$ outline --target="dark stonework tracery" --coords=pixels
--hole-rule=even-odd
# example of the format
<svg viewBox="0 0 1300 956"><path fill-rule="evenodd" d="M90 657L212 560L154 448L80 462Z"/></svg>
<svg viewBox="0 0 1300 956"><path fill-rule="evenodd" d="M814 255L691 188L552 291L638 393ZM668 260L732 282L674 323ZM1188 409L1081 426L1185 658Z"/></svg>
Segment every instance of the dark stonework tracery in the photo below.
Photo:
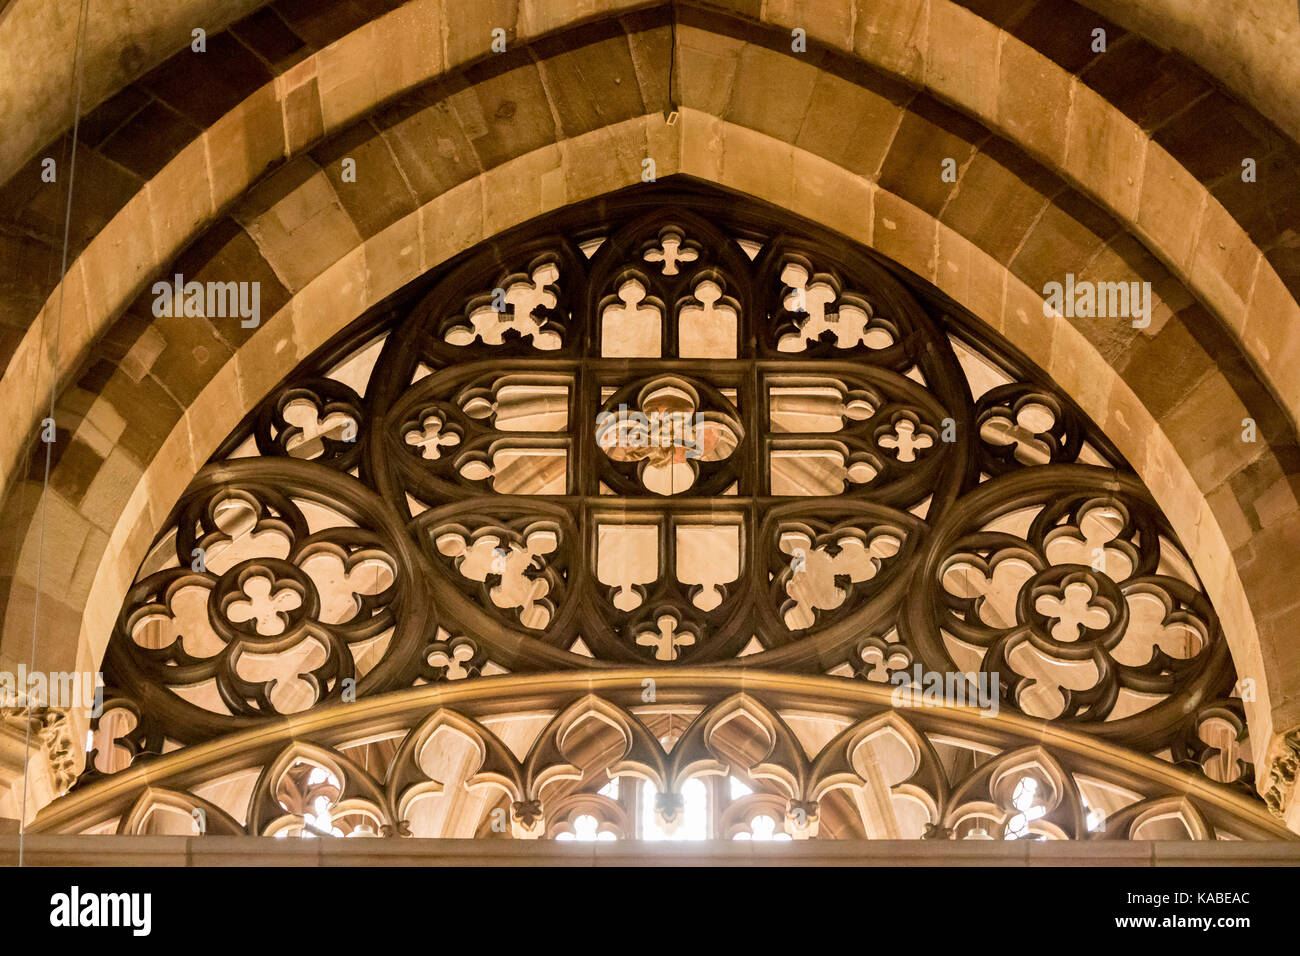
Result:
<svg viewBox="0 0 1300 956"><path fill-rule="evenodd" d="M1216 616L1167 522L1109 441L1047 379L988 329L912 279L902 281L873 255L810 225L789 223L761 205L693 187L664 184L572 208L479 247L366 316L266 397L189 487L129 593L108 652L109 710L130 716L128 729L91 755L90 778L135 759L333 701L487 674L647 665L744 667L882 681L911 670L997 674L1002 706L1199 769L1224 764L1199 729L1205 719L1242 725L1231 660ZM1252 772L1243 756L1214 777L1244 784Z"/></svg>

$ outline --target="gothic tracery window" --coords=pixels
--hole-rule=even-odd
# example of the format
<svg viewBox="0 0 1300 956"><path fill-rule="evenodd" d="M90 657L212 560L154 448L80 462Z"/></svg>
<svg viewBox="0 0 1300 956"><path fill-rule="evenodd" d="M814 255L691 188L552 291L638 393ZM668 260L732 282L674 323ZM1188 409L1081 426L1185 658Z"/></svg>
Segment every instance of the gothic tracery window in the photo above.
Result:
<svg viewBox="0 0 1300 956"><path fill-rule="evenodd" d="M307 710L340 714L317 745L333 762L285 747L205 783L206 828L297 835L547 836L567 840L901 836L989 839L1124 838L1152 828L1199 837L1250 835L1229 810L1248 788L1246 732L1225 639L1191 563L1148 493L1101 432L1041 373L977 321L849 243L728 196L662 189L658 198L590 203L486 245L364 317L265 398L179 501L132 586L107 653L111 691L79 794L109 775ZM1035 722L1179 767L1223 785L1224 807L1202 809L1086 755L1032 743ZM349 706L529 674L591 674L593 690L516 690L512 701L428 696L422 714L350 727ZM742 673L827 676L860 702L824 706L794 690L739 690ZM117 827L137 826L149 808L118 808ZM87 808L77 826L106 825Z"/></svg>

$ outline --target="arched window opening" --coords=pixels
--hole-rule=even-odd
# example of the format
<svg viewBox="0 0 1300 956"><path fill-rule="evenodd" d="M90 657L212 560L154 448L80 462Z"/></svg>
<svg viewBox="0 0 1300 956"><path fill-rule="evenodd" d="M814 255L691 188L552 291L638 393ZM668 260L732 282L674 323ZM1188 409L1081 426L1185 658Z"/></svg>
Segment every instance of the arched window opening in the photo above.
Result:
<svg viewBox="0 0 1300 956"><path fill-rule="evenodd" d="M107 645L105 707L90 736L91 760L69 803L50 805L51 828L155 827L139 790L108 785L148 766L155 785L177 773L173 810L201 789L224 814L220 826L282 837L447 835L559 840L1122 839L1135 833L1246 834L1266 831L1244 793L1254 773L1235 671L1213 606L1169 522L1111 442L1045 373L939 291L839 236L746 199L676 182L557 212L457 258L361 317L266 394L177 501L133 580ZM322 729L307 759L272 735L238 767L221 763L212 742L304 712ZM1166 808L1151 762L1198 783L1189 807ZM1114 758L1106 774L1027 726L1085 740ZM177 750L212 758L209 778L181 775ZM348 704L364 698L392 704L387 724ZM253 766L256 780L237 792L214 783Z"/></svg>

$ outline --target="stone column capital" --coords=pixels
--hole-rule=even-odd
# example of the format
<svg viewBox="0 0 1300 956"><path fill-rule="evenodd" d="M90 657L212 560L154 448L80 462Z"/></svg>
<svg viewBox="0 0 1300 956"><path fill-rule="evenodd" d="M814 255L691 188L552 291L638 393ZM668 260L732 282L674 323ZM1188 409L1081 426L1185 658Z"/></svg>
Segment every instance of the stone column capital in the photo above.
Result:
<svg viewBox="0 0 1300 956"><path fill-rule="evenodd" d="M1278 817L1293 831L1300 832L1300 803L1296 799L1296 784L1297 772L1300 768L1300 726L1287 732L1277 735L1269 747L1266 756L1266 771L1263 777L1263 797L1271 812Z"/></svg>
<svg viewBox="0 0 1300 956"><path fill-rule="evenodd" d="M81 741L85 731L86 715L72 710L44 707L0 707L0 816L15 820L23 816L24 790L26 786L26 822L30 824L40 809L69 790L79 773L85 757Z"/></svg>

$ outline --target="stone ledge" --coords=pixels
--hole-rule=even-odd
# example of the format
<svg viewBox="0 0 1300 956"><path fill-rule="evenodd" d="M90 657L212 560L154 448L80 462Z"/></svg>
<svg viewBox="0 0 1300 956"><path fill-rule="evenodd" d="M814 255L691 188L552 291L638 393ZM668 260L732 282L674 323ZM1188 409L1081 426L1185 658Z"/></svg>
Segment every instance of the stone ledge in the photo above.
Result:
<svg viewBox="0 0 1300 956"><path fill-rule="evenodd" d="M672 844L631 841L580 844L543 841L429 839L299 841L257 837L104 836L31 834L25 837L24 864L31 866L441 866L783 866L851 866L894 867L952 865L997 866L1300 866L1300 842L1255 843L1235 842L958 842L833 840L775 844L723 841ZM0 836L0 866L17 864L18 836Z"/></svg>

